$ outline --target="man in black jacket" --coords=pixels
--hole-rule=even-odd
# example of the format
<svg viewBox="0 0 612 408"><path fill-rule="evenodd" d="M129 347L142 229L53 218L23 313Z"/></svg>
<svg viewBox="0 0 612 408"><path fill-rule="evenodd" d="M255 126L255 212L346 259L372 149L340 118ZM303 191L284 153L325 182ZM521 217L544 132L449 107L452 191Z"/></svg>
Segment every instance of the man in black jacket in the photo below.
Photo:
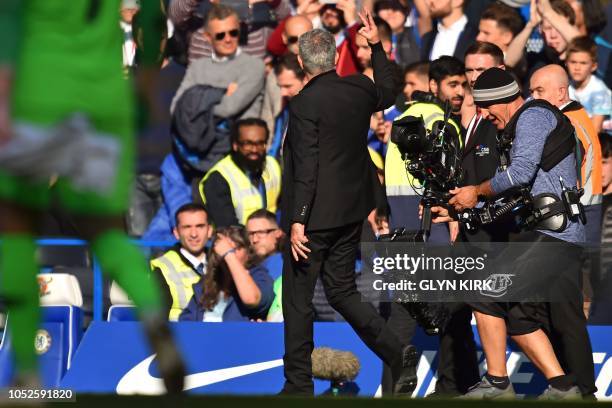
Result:
<svg viewBox="0 0 612 408"><path fill-rule="evenodd" d="M423 35L421 43L421 60L428 60L432 61L444 55L454 56L462 60L466 49L475 39L478 33L478 28L473 21L469 21L464 11L464 7L468 0L427 0L426 2L431 16L434 20L433 29Z"/></svg>
<svg viewBox="0 0 612 408"><path fill-rule="evenodd" d="M412 27L405 27L408 12L398 0L379 0L374 4L375 13L390 25L392 32L391 40L392 42L392 55L395 62L403 68L408 65L419 61L420 57L420 51Z"/></svg>
<svg viewBox="0 0 612 408"><path fill-rule="evenodd" d="M500 164L500 157L497 145L497 130L493 123L483 117L480 112L476 111L464 133L464 146L461 166L464 172L464 185L476 185L493 177ZM466 74L471 89L480 74L489 68L496 67L504 69L503 56L502 50L493 43L477 41L467 49L465 56L465 64ZM459 238L461 241L480 242L502 242L507 241L509 231L511 227L508 223L483 226L475 231L468 231L461 227Z"/></svg>
<svg viewBox="0 0 612 408"><path fill-rule="evenodd" d="M371 44L374 82L362 75L339 77L334 70L338 57L333 36L321 30L312 30L299 38L299 60L310 82L291 100L289 126L284 145L284 173L282 203L282 226L290 236L290 247L284 252L283 287L283 303L285 342L284 369L286 381L282 393L313 395L311 356L313 348L313 308L312 301L316 280L320 273L329 302L351 325L366 344L393 369L396 394L409 394L415 389L417 354L413 346L402 344L371 304L363 302L355 284L355 261L363 221L375 206L375 187L380 188L366 145L371 114L389 107L395 100L392 68L379 41L378 31L370 14L359 14L364 25L359 32Z"/></svg>

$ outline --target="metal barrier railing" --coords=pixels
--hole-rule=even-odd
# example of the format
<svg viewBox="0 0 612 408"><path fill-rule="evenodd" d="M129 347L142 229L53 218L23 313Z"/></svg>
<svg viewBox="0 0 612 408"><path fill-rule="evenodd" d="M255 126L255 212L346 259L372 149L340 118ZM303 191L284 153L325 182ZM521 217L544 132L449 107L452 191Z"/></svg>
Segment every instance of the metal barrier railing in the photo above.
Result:
<svg viewBox="0 0 612 408"><path fill-rule="evenodd" d="M94 254L91 254L92 269L93 275L93 321L103 321L103 279L101 267ZM80 246L84 247L88 246L88 242L80 239L52 238L43 238L36 240L38 246ZM133 239L132 242L142 248L168 248L174 245L176 242L166 241L154 241Z"/></svg>

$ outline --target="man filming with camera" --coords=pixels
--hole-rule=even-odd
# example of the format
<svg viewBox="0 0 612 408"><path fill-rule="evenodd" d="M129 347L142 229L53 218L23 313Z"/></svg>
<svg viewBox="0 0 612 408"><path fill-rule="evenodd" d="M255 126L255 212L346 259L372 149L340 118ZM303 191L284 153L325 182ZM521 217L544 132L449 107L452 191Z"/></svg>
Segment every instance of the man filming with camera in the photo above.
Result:
<svg viewBox="0 0 612 408"><path fill-rule="evenodd" d="M462 106L467 86L464 64L455 57L444 56L430 63L429 74L429 84L431 93L414 92L415 100L401 116L397 118L394 127L401 127L405 120L415 118L423 118L423 125L427 132L432 133L435 127L445 120L445 104L451 112L446 131L449 136L449 142L459 150L461 143L459 136L460 128L458 115ZM405 147L395 144L393 135L385 159L385 177L387 198L390 210L389 225L391 230L402 228L408 231L418 231L426 236L427 241L431 243L446 244L454 240L458 229L456 224L451 226L450 235L446 225L421 225L418 214L418 208L422 198L423 190L417 175L407 172L404 155ZM446 328L440 332L440 352L437 369L436 396L453 396L465 393L478 379L476 348L470 323L471 310L467 305L453 304L452 316ZM410 342L415 332L417 323L409 311L410 304L392 303L388 322L390 326L403 341ZM385 366L382 383L384 395L390 391L389 380L389 369Z"/></svg>
<svg viewBox="0 0 612 408"><path fill-rule="evenodd" d="M570 209L579 207L579 193L567 188L577 185L576 155L576 141L572 126L556 108L543 100L532 100L525 103L520 94L520 88L510 74L500 68L490 68L475 81L473 93L475 104L480 107L483 118L490 120L511 144L507 168L481 184L453 189L449 192L455 196L448 202L458 212L475 208L480 201L489 200L518 187L528 188L533 206L532 231L524 231L517 237L516 241L533 243L533 248L541 243L554 245L551 250L554 256L549 256L545 264L531 263L529 269L518 272L534 274L551 272L570 276L579 275L579 266L580 248L576 243L584 241L584 229L578 218ZM467 398L511 398L515 395L507 373L505 361L506 335L510 335L547 379L549 386L542 397L550 399L578 398L580 394L574 376L566 375L559 363L548 338L542 329L548 324L542 318L548 307L553 314L552 304L516 303L472 303L487 363L487 372L480 382L467 393ZM586 335L586 321L580 312L568 314L566 324L578 333ZM435 222L444 221L441 216Z"/></svg>

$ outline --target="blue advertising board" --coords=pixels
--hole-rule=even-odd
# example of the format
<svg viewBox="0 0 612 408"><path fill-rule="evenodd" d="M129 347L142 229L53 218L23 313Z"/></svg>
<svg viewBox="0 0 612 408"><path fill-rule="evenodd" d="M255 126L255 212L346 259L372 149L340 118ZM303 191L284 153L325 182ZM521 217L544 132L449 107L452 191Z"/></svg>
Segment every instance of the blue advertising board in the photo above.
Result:
<svg viewBox="0 0 612 408"><path fill-rule="evenodd" d="M277 393L283 386L283 323L175 323L173 328L188 366L186 388L190 393L255 395ZM60 386L80 392L156 395L163 392L162 382L156 371L154 357L147 345L139 324L132 322L94 322L88 329ZM356 381L361 396L380 395L381 362L361 341L346 323L316 323L315 328L315 347L325 346L353 352L360 359L361 369ZM612 399L612 326L593 326L589 328L592 343L599 399ZM525 355L511 346L508 351L508 367L516 392L522 395L539 395L547 384ZM435 367L437 363L437 337L427 337L420 331L414 341L421 354L418 370L419 384L413 395L422 397L433 391L435 384ZM329 389L329 382L315 381L315 393L320 394ZM485 359L479 351L482 372Z"/></svg>

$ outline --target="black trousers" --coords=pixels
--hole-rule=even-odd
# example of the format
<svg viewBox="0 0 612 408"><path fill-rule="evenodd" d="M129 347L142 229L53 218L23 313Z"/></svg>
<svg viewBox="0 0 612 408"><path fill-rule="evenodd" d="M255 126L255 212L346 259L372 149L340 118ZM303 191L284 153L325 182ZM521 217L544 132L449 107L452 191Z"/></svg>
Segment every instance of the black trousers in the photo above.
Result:
<svg viewBox="0 0 612 408"><path fill-rule="evenodd" d="M451 320L447 328L439 337L439 347L437 371L437 379L435 389L436 394L451 396L463 394L480 379L476 351L476 346L471 326L471 308L465 304L449 304L453 312ZM406 308L406 304L392 303L388 323L404 343L411 343L417 324ZM382 386L383 395L391 395L392 388L391 371L386 364L383 369Z"/></svg>
<svg viewBox="0 0 612 408"><path fill-rule="evenodd" d="M591 397L597 390L595 383L594 363L592 357L592 348L587 329L587 323L583 308L583 299L581 287L576 285L576 282L583 283L582 272L578 264L572 274L568 275L568 271L559 275L556 284L557 289L563 294L564 302L551 302L545 304L548 313L542 313L549 318L544 323L544 328L547 333L555 351L557 357L564 371L568 374L574 375L581 392L585 397ZM580 257L580 250L574 245L568 244L566 251L576 257Z"/></svg>
<svg viewBox="0 0 612 408"><path fill-rule="evenodd" d="M342 315L368 347L384 362L395 367L402 362L400 358L403 344L388 327L385 321L371 304L363 301L355 282L355 263L362 226L361 222L327 230L305 232L309 240L307 245L311 251L307 260L294 261L289 247L284 252L282 296L283 307L285 352L284 359L284 372L286 381L283 389L284 393L312 395L313 389L311 354L313 349L313 333L314 311L312 300L317 277L320 275L329 304Z"/></svg>

